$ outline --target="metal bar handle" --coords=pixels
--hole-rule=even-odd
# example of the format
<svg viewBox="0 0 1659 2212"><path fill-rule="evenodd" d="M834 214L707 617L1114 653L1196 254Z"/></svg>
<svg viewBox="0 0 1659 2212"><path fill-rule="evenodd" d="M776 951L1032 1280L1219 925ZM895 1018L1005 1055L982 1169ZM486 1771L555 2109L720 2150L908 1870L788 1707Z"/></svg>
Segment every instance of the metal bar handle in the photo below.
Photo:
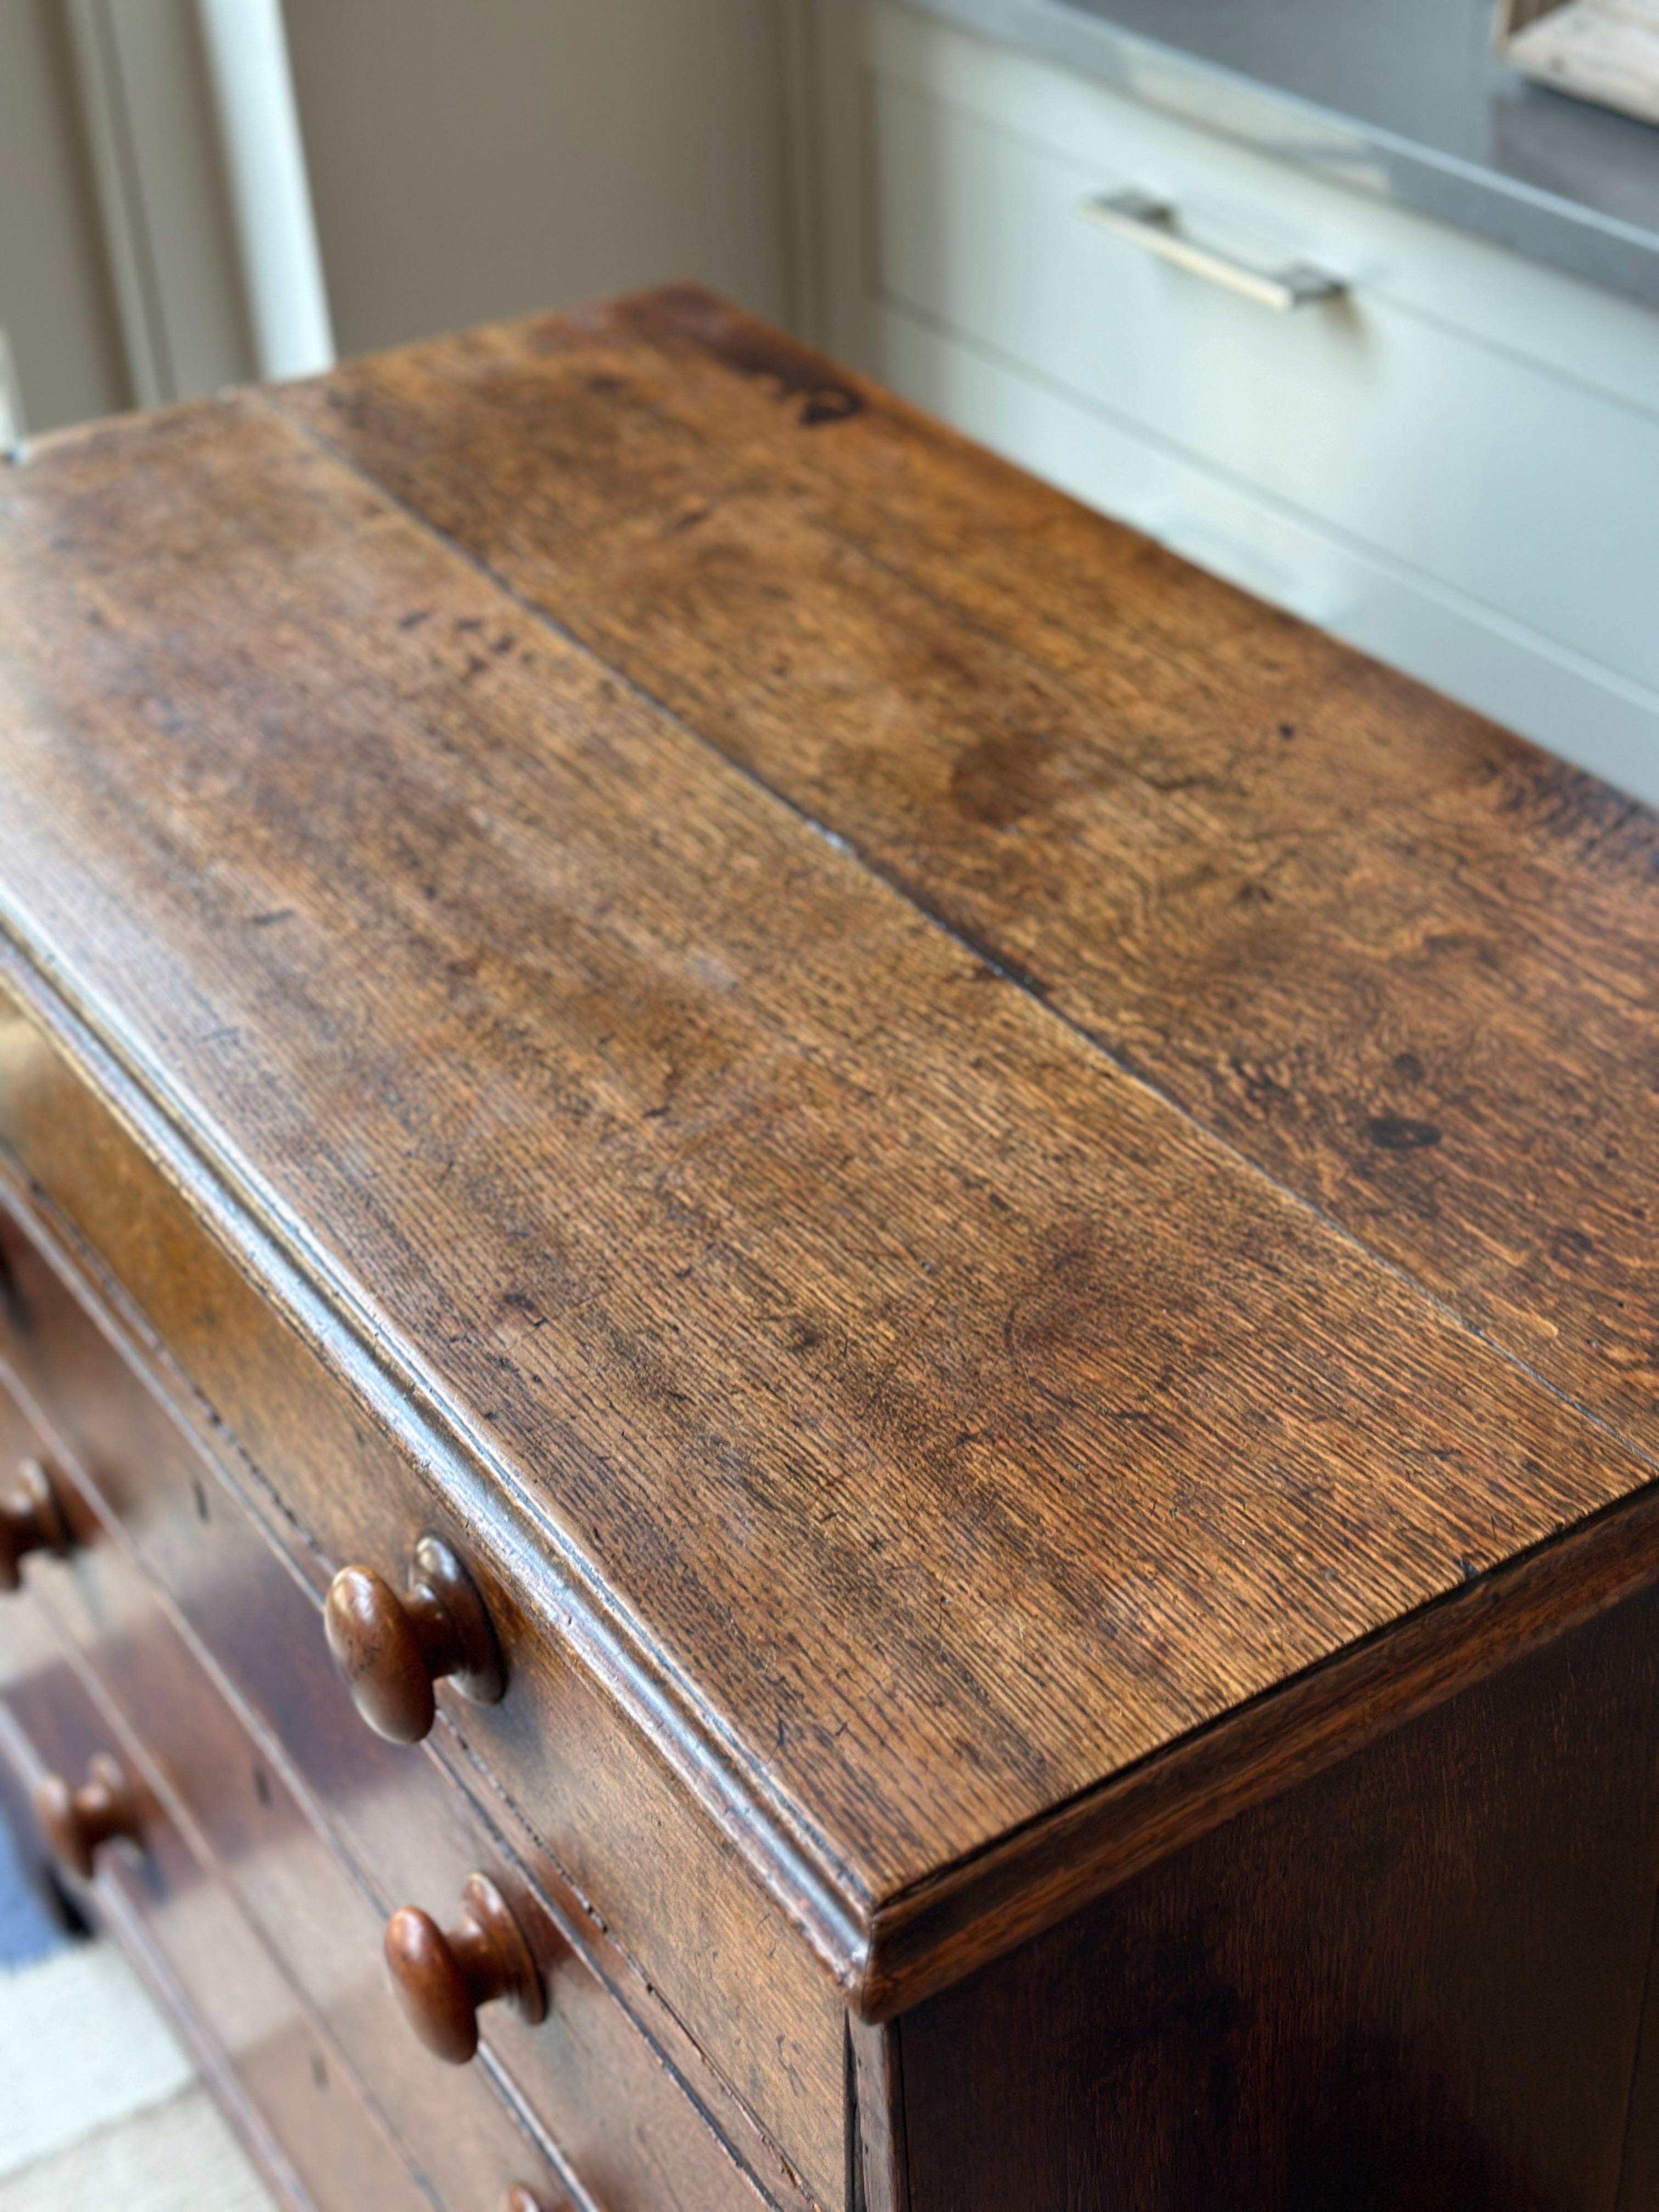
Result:
<svg viewBox="0 0 1659 2212"><path fill-rule="evenodd" d="M1182 233L1175 207L1146 193L1131 189L1089 199L1083 210L1094 222L1175 264L1281 313L1341 295L1347 289L1343 280L1315 267L1299 263L1279 271L1264 271L1196 242Z"/></svg>

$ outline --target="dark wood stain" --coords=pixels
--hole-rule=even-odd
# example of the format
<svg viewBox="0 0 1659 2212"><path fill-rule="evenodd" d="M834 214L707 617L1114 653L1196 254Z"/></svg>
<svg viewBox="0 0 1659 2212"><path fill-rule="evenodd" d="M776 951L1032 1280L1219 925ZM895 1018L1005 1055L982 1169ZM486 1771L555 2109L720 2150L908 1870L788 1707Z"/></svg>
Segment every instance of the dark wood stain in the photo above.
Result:
<svg viewBox="0 0 1659 2212"><path fill-rule="evenodd" d="M1646 1966L1644 2008L1630 2092L1616 2212L1642 2212L1659 2202L1659 1911L1656 1908Z"/></svg>
<svg viewBox="0 0 1659 2212"><path fill-rule="evenodd" d="M694 285L665 286L637 303L636 311L647 323L659 317L712 349L730 368L759 384L775 400L788 404L790 417L797 426L808 428L843 422L863 411L866 398L860 386L826 358L776 328L751 319L734 320L721 301ZM536 351L561 352L568 346L568 323L551 319L532 327L529 343ZM623 380L599 376L591 380L590 388L602 394L626 388Z"/></svg>
<svg viewBox="0 0 1659 2212"><path fill-rule="evenodd" d="M1132 1881L1060 1928L906 2014L896 2028L902 2063L911 2212L977 2212L1011 2204L1142 2212L1610 2212L1618 2187L1630 2069L1644 1994L1659 1823L1659 1770L1650 1751L1659 1718L1659 1598L1652 1596L1571 1636Z"/></svg>

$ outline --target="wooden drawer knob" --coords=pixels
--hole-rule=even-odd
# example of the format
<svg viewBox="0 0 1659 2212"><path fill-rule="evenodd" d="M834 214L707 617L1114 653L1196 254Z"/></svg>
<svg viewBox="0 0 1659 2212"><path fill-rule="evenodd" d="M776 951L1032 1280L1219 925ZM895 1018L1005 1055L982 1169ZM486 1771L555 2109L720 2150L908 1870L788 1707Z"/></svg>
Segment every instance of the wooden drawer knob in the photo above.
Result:
<svg viewBox="0 0 1659 2212"><path fill-rule="evenodd" d="M453 1551L436 1537L424 1536L416 1543L406 1593L400 1598L378 1574L364 1566L345 1566L333 1577L325 1607L325 1625L330 1648L361 1715L377 1733L397 1743L414 1743L429 1733L435 1715L433 1683L444 1677L475 1703L494 1703L504 1694L505 1677L500 1650L486 1608L471 1579Z"/></svg>
<svg viewBox="0 0 1659 2212"><path fill-rule="evenodd" d="M15 1591L21 1586L21 1560L33 1551L49 1550L62 1557L70 1548L67 1526L46 1470L38 1460L27 1459L20 1463L15 1489L0 1502L0 1590Z"/></svg>
<svg viewBox="0 0 1659 2212"><path fill-rule="evenodd" d="M568 2197L550 2198L521 2185L516 2185L509 2189L502 2202L501 2212L572 2212Z"/></svg>
<svg viewBox="0 0 1659 2212"><path fill-rule="evenodd" d="M521 1925L495 1885L483 1874L473 1874L464 1887L462 1920L446 1934L427 1914L412 1906L401 1908L389 1919L385 1934L385 1955L400 2003L417 2036L439 2058L459 2065L472 2058L478 2043L477 2009L485 2003L505 2001L532 2025L545 2018L546 1999L542 1974Z"/></svg>
<svg viewBox="0 0 1659 2212"><path fill-rule="evenodd" d="M90 1758L84 1783L76 1789L59 1775L50 1775L39 1785L34 1800L35 1815L50 1847L61 1863L83 1881L93 1878L94 1853L106 1843L118 1838L143 1845L136 1792L121 1766L112 1756L100 1752Z"/></svg>

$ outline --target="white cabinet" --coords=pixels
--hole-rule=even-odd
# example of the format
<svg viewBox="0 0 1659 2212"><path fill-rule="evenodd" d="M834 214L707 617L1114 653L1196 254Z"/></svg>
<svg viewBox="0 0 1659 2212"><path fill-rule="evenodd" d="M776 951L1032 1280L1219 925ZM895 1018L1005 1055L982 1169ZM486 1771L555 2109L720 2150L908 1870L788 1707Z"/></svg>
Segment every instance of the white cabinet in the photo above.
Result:
<svg viewBox="0 0 1659 2212"><path fill-rule="evenodd" d="M1152 112L1121 97L902 10L836 6L824 12L819 56L830 343L915 399L1088 501L1645 797L1659 799L1659 315ZM1174 208L1182 236L1246 268L1312 264L1343 280L1340 297L1282 314L1088 220L1089 201L1128 190Z"/></svg>

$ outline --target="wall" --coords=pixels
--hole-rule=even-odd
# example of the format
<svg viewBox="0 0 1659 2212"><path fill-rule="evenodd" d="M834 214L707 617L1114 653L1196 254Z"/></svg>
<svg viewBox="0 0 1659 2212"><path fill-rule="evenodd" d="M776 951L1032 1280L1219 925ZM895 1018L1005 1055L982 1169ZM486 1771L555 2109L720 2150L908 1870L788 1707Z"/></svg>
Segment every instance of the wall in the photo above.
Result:
<svg viewBox="0 0 1659 2212"><path fill-rule="evenodd" d="M677 276L696 276L775 319L790 312L783 15L789 0L285 0L290 51L337 343L344 354Z"/></svg>
<svg viewBox="0 0 1659 2212"><path fill-rule="evenodd" d="M696 276L780 320L792 313L786 31L803 0L285 0L289 45L337 342L347 353L679 275ZM40 431L133 404L134 389L88 147L100 93L72 54L70 0L0 0L0 323L12 339L30 428ZM212 113L201 86L193 0L90 0L82 15L102 24L103 147L118 149L114 222L136 226L136 246L119 265L147 282L145 325L165 340L166 373L139 377L162 395L210 389L250 368Z"/></svg>
<svg viewBox="0 0 1659 2212"><path fill-rule="evenodd" d="M76 97L76 88L61 0L0 0L0 324L11 339L30 428L38 432L129 404L129 388Z"/></svg>

